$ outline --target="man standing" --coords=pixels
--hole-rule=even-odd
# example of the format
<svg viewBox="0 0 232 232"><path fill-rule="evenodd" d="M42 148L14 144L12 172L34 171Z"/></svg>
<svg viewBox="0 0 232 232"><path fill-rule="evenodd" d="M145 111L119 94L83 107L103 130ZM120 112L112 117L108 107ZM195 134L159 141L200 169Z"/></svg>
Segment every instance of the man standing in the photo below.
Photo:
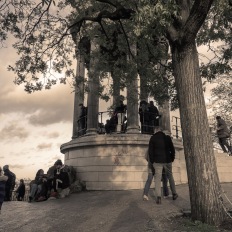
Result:
<svg viewBox="0 0 232 232"><path fill-rule="evenodd" d="M149 108L148 106L149 110L149 130L150 134L153 134L154 132L154 128L157 126L159 126L159 112L157 107L155 106L153 101L150 101Z"/></svg>
<svg viewBox="0 0 232 232"><path fill-rule="evenodd" d="M230 137L230 132L227 126L225 121L219 116L216 117L217 123L217 135L219 139L219 144L221 147L224 153L229 153L230 156L232 152L232 150L228 142L228 138Z"/></svg>
<svg viewBox="0 0 232 232"><path fill-rule="evenodd" d="M122 132L123 127L123 123L125 115L126 115L127 107L123 102L121 99L119 102L119 106L116 107L114 113L114 115L117 115L118 119L117 132Z"/></svg>
<svg viewBox="0 0 232 232"><path fill-rule="evenodd" d="M14 189L15 185L16 175L12 172L9 170L9 166L8 165L4 165L6 166L3 166L4 175L8 177L8 180L6 181L5 188L5 201L11 201L12 195L12 193Z"/></svg>
<svg viewBox="0 0 232 232"><path fill-rule="evenodd" d="M155 170L155 188L156 202L157 204L161 204L161 180L163 167L165 170L165 172L169 181L173 197L173 200L176 200L178 196L176 192L175 185L175 183L172 172L172 162L174 161L175 157L175 150L171 137L162 132L160 127L156 127L158 128L155 128L155 134L151 136L149 143L149 158L151 163L152 163Z"/></svg>

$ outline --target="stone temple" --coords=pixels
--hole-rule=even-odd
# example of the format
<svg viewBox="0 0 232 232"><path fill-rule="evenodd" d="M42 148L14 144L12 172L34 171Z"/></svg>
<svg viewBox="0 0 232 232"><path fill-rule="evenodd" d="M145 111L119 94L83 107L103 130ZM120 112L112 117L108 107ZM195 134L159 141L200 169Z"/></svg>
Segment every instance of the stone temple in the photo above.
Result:
<svg viewBox="0 0 232 232"><path fill-rule="evenodd" d="M102 116L105 112L99 113L99 96L98 98L99 79L94 71L95 60L91 56L88 66L88 82L87 107L88 111L86 119L86 127L84 133L80 130L79 121L80 109L79 105L84 102L84 85L83 78L85 74L86 67L84 55L80 53L78 56L77 69L77 73L75 89L72 140L61 145L61 151L64 155L65 164L73 166L77 172L77 177L86 183L87 190L116 190L143 189L147 178L147 163L145 156L151 134L141 133L141 126L139 120L139 102L143 99L147 99L148 94L143 86L144 82L141 76L139 81L137 76L133 78L127 88L125 99L127 103L127 129L122 133L119 129L112 133L99 133L99 122L101 122ZM182 139L172 137L176 152L176 158L173 164L173 172L176 184L188 183ZM231 172L232 159L220 153L215 152L220 181L223 182L232 182L232 177ZM169 103L167 102L159 108L160 118L159 122L165 132L171 134ZM120 89L116 89L113 93L113 99L115 106L120 96ZM90 48L91 51L98 49L95 43L91 43ZM118 124L122 123L119 119ZM140 80L140 88L138 83Z"/></svg>

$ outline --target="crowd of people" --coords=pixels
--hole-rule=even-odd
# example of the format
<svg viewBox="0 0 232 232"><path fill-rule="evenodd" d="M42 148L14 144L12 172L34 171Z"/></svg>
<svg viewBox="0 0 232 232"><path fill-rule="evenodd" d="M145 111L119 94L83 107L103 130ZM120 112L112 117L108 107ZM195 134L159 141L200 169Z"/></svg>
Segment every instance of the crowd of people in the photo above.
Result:
<svg viewBox="0 0 232 232"><path fill-rule="evenodd" d="M73 177L76 176L72 174L73 169L70 167L66 165L65 166L59 158L54 164L52 167L50 167L46 174L45 174L43 169L39 169L36 174L35 179L30 183L30 187L29 202L35 201L38 202L47 200L48 198L52 199L57 198L63 198L69 195L70 191L70 185L73 181Z"/></svg>
<svg viewBox="0 0 232 232"><path fill-rule="evenodd" d="M104 126L104 131L106 134L117 133L125 133L127 128L127 115L126 117L127 109L127 105L124 104L122 100L120 100L118 105L116 106L109 119L107 119L105 124L106 125L102 126L102 121L100 124L99 122L100 128L99 133L102 133L102 129ZM139 116L141 125L141 133L145 134L153 134L154 132L154 128L159 125L159 123L160 115L157 107L155 106L153 101L147 102L144 100L140 102L139 112ZM85 107L82 102L79 106L80 106L80 114L78 118L78 136L84 135L86 133L87 125L87 107Z"/></svg>
<svg viewBox="0 0 232 232"><path fill-rule="evenodd" d="M76 176L75 169L70 166L64 165L60 159L58 159L53 166L49 168L46 174L45 174L43 169L39 169L36 173L34 180L31 181L29 185L29 202L33 202L33 201L37 202L44 201L50 198L50 199L63 198L69 195L70 191L70 186L75 180ZM12 194L14 190L17 201L23 201L25 196L26 191L26 187L23 179L20 179L19 184L15 191L16 181L16 175L9 169L9 165L5 165L2 169L0 166L0 211L4 201L12 201Z"/></svg>

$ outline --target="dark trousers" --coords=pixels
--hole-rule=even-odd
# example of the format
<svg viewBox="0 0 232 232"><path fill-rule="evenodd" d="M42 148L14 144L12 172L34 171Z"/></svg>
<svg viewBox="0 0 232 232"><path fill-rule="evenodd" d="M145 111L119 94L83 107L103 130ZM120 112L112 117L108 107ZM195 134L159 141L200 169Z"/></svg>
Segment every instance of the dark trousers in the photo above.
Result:
<svg viewBox="0 0 232 232"><path fill-rule="evenodd" d="M227 138L219 138L219 144L221 147L224 153L231 152L232 152L231 149L231 147L230 146Z"/></svg>
<svg viewBox="0 0 232 232"><path fill-rule="evenodd" d="M13 191L11 187L6 185L5 188L5 196L4 201L11 201L12 195L12 191Z"/></svg>

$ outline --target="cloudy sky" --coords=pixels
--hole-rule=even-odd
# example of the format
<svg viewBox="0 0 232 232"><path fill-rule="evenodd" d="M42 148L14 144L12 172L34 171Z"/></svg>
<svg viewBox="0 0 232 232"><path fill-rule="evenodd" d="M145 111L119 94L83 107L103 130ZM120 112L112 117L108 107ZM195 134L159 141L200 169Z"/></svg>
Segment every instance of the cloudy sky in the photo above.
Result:
<svg viewBox="0 0 232 232"><path fill-rule="evenodd" d="M23 86L17 86L13 84L14 76L13 72L7 72L7 66L14 62L15 52L11 47L10 43L4 48L0 48L0 84L1 88L0 95L0 148L1 146L0 163L1 166L8 164L10 168L17 176L17 178L34 178L36 171L41 168L46 172L49 167L53 164L55 160L59 158L63 160L63 154L60 153L60 144L70 141L72 134L73 100L72 88L68 85L57 85L52 90L48 90L31 94L24 93Z"/></svg>

